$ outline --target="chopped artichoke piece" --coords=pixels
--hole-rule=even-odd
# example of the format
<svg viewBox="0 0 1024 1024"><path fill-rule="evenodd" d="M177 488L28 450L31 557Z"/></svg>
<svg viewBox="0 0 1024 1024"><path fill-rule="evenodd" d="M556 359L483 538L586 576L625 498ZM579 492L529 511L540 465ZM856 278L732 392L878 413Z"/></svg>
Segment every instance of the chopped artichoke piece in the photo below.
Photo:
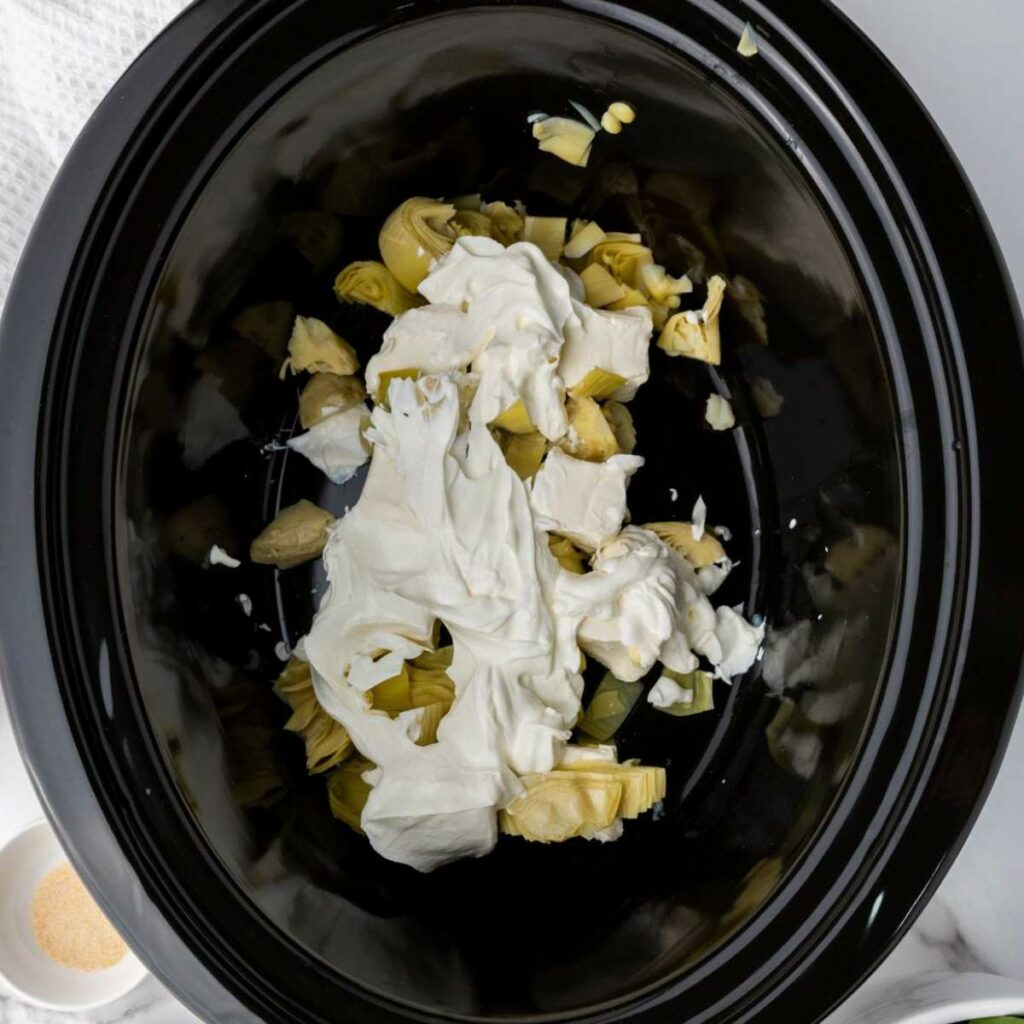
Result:
<svg viewBox="0 0 1024 1024"><path fill-rule="evenodd" d="M649 296L656 302L660 304L665 304L675 308L680 304L679 295L693 292L693 284L689 277L685 274L678 278L673 277L668 274L664 266L652 263L644 265L641 270L642 283Z"/></svg>
<svg viewBox="0 0 1024 1024"><path fill-rule="evenodd" d="M610 104L608 108L608 112L624 125L633 123L636 118L636 111L630 104L623 101L617 101Z"/></svg>
<svg viewBox="0 0 1024 1024"><path fill-rule="evenodd" d="M627 406L617 401L607 401L602 408L602 412L614 435L620 451L626 454L632 454L636 448L637 436L632 417Z"/></svg>
<svg viewBox="0 0 1024 1024"><path fill-rule="evenodd" d="M419 734L416 740L417 745L425 746L437 742L437 731L441 721L450 709L450 703L437 702L424 705L420 708L419 721Z"/></svg>
<svg viewBox="0 0 1024 1024"><path fill-rule="evenodd" d="M733 302L741 316L751 327L758 341L763 345L768 345L768 335L763 296L754 283L742 275L736 275L729 283L726 294Z"/></svg>
<svg viewBox="0 0 1024 1024"><path fill-rule="evenodd" d="M554 770L545 774L527 775L522 780L526 791L514 800L499 816L499 828L504 833L541 843L560 842L577 837L592 838L599 832L611 826L617 817L623 794L623 783L614 776Z"/></svg>
<svg viewBox="0 0 1024 1024"><path fill-rule="evenodd" d="M237 315L232 322L232 329L242 337L255 344L275 360L280 359L287 347L294 314L294 307L288 301L273 301L250 306Z"/></svg>
<svg viewBox="0 0 1024 1024"><path fill-rule="evenodd" d="M620 311L631 307L648 305L648 299L643 292L628 285L623 285L623 289L624 293L623 298L608 305L606 308L613 311Z"/></svg>
<svg viewBox="0 0 1024 1024"><path fill-rule="evenodd" d="M349 758L329 777L327 787L331 814L361 834L361 815L370 794L372 787L362 779L363 774L374 769L375 765L364 757L354 756Z"/></svg>
<svg viewBox="0 0 1024 1024"><path fill-rule="evenodd" d="M299 396L299 415L301 426L307 430L332 414L346 411L363 402L366 397L365 389L361 381L355 376L342 376L327 372L320 372L312 375Z"/></svg>
<svg viewBox="0 0 1024 1024"><path fill-rule="evenodd" d="M329 372L342 376L351 375L359 369L359 361L354 349L325 323L317 318L296 316L288 345L289 357L281 366L280 375L282 380L289 371L293 374L305 371L316 372Z"/></svg>
<svg viewBox="0 0 1024 1024"><path fill-rule="evenodd" d="M524 223L522 240L536 245L549 260L556 261L562 256L567 225L567 219L563 217L552 217L526 216Z"/></svg>
<svg viewBox="0 0 1024 1024"><path fill-rule="evenodd" d="M452 221L455 230L459 237L467 236L492 237L492 224L489 216L478 210L463 209L457 211Z"/></svg>
<svg viewBox="0 0 1024 1024"><path fill-rule="evenodd" d="M612 276L604 267L598 264L590 264L580 272L580 277L584 284L586 291L586 302L594 308L601 308L618 302L626 297L626 290Z"/></svg>
<svg viewBox="0 0 1024 1024"><path fill-rule="evenodd" d="M612 114L610 110L606 110L603 114L600 121L601 126L604 131L610 134L616 135L621 133L623 125L621 121Z"/></svg>
<svg viewBox="0 0 1024 1024"><path fill-rule="evenodd" d="M660 539L685 557L695 569L700 569L720 561L726 557L726 553L718 538L708 531L704 531L699 539L694 538L692 523L669 521L644 524L644 528L656 534Z"/></svg>
<svg viewBox="0 0 1024 1024"><path fill-rule="evenodd" d="M639 682L627 682L618 679L609 671L600 682L589 704L577 724L577 728L595 739L604 742L612 738L624 722L643 693L643 684Z"/></svg>
<svg viewBox="0 0 1024 1024"><path fill-rule="evenodd" d="M334 283L335 294L339 301L369 305L385 313L395 316L422 304L424 300L419 296L405 289L384 264L374 261L357 261L348 265L337 276Z"/></svg>
<svg viewBox="0 0 1024 1024"><path fill-rule="evenodd" d="M483 205L482 211L490 218L492 237L503 245L508 246L522 240L525 225L524 216L503 202L499 201Z"/></svg>
<svg viewBox="0 0 1024 1024"><path fill-rule="evenodd" d="M570 389L569 394L571 398L576 399L590 398L598 401L606 399L616 392L627 383L626 379L619 375L595 368L591 370L575 385Z"/></svg>
<svg viewBox="0 0 1024 1024"><path fill-rule="evenodd" d="M549 549L564 570L580 575L587 573L586 560L587 556L568 539L554 534L548 534Z"/></svg>
<svg viewBox="0 0 1024 1024"><path fill-rule="evenodd" d="M717 365L721 362L719 316L726 285L724 278L716 274L708 281L708 297L701 311L685 311L672 316L663 329L656 344L670 355L680 355Z"/></svg>
<svg viewBox="0 0 1024 1024"><path fill-rule="evenodd" d="M425 652L407 663L410 681L410 690L413 707L423 707L433 703L452 704L455 697L455 685L447 673L455 650L451 645L432 652Z"/></svg>
<svg viewBox="0 0 1024 1024"><path fill-rule="evenodd" d="M570 164L581 167L586 167L596 132L588 125L574 119L559 117L549 117L535 122L532 127L532 135L538 142L538 147L541 151L550 153Z"/></svg>
<svg viewBox="0 0 1024 1024"><path fill-rule="evenodd" d="M705 411L705 420L715 431L722 431L730 429L735 426L736 421L731 403L721 395L713 394L707 400Z"/></svg>
<svg viewBox="0 0 1024 1024"><path fill-rule="evenodd" d="M758 41L756 33L750 22L746 22L736 50L744 57L749 58L756 56L759 52Z"/></svg>
<svg viewBox="0 0 1024 1024"><path fill-rule="evenodd" d="M229 511L217 496L208 495L180 509L169 517L164 527L164 536L173 555L201 565L212 547L216 543L230 552L234 547Z"/></svg>
<svg viewBox="0 0 1024 1024"><path fill-rule="evenodd" d="M598 244L606 239L605 233L596 222L582 222L577 230L574 230L569 240L564 247L564 256L569 259L579 259L586 255Z"/></svg>
<svg viewBox="0 0 1024 1024"><path fill-rule="evenodd" d="M374 399L377 404L389 408L388 393L391 381L395 379L417 379L421 376L419 369L413 368L398 369L381 371L379 375L379 385Z"/></svg>
<svg viewBox="0 0 1024 1024"><path fill-rule="evenodd" d="M403 664L402 668L398 674L377 684L368 691L371 697L372 707L376 710L381 710L393 717L414 707L411 691L411 682L407 664Z"/></svg>
<svg viewBox="0 0 1024 1024"><path fill-rule="evenodd" d="M519 399L500 414L492 421L491 426L500 428L512 434L532 434L536 429L532 423L523 401Z"/></svg>
<svg viewBox="0 0 1024 1024"><path fill-rule="evenodd" d="M614 434L599 405L592 397L569 397L567 408L569 422L569 431L565 438L560 442L560 446L575 457L588 461L601 462L620 451Z"/></svg>
<svg viewBox="0 0 1024 1024"><path fill-rule="evenodd" d="M532 478L540 467L547 449L547 439L538 431L526 434L512 434L503 432L497 440L508 464L523 481Z"/></svg>
<svg viewBox="0 0 1024 1024"><path fill-rule="evenodd" d="M280 569L291 568L320 556L327 542L327 529L334 520L332 514L304 499L291 506L282 509L272 522L253 540L250 549L250 559L259 564L275 565Z"/></svg>
<svg viewBox="0 0 1024 1024"><path fill-rule="evenodd" d="M878 525L853 525L851 536L831 545L825 560L825 567L835 580L844 584L849 583L862 573L873 563L883 556L895 542L891 533Z"/></svg>
<svg viewBox="0 0 1024 1024"><path fill-rule="evenodd" d="M677 717L682 717L702 713L713 709L713 679L711 675L699 670L684 674L663 668L662 676L648 697L648 701L659 711ZM665 692L661 695L671 699L660 701L652 698L652 694L660 688ZM674 685L665 686L665 680Z"/></svg>
<svg viewBox="0 0 1024 1024"><path fill-rule="evenodd" d="M466 194L454 197L450 201L451 205L458 211L481 211L483 207L482 201L482 197L480 193Z"/></svg>
<svg viewBox="0 0 1024 1024"><path fill-rule="evenodd" d="M310 264L314 271L319 272L334 264L340 255L342 243L342 231L341 224L337 217L326 211L299 211L284 216L280 223L280 229L283 236L292 240L300 253Z"/></svg>
<svg viewBox="0 0 1024 1024"><path fill-rule="evenodd" d="M274 691L293 711L284 728L301 736L305 744L307 771L311 774L321 773L337 766L352 752L353 747L347 730L325 712L316 697L309 664L293 656L274 684Z"/></svg>
<svg viewBox="0 0 1024 1024"><path fill-rule="evenodd" d="M414 197L401 204L386 220L380 231L379 246L383 262L403 287L414 293L428 272L431 260L438 259L450 250L458 233L451 222L456 212L455 206L423 197Z"/></svg>
<svg viewBox="0 0 1024 1024"><path fill-rule="evenodd" d="M643 285L643 267L654 263L652 250L638 241L633 241L634 235L622 237L609 232L604 241L594 246L588 257L589 262L603 265L619 283L639 290Z"/></svg>
<svg viewBox="0 0 1024 1024"><path fill-rule="evenodd" d="M634 819L664 798L666 791L666 770L661 767L614 763L595 758L591 760L578 760L562 766L557 770L582 773L587 776L608 776L614 778L623 785L622 799L618 811L618 816L627 819Z"/></svg>

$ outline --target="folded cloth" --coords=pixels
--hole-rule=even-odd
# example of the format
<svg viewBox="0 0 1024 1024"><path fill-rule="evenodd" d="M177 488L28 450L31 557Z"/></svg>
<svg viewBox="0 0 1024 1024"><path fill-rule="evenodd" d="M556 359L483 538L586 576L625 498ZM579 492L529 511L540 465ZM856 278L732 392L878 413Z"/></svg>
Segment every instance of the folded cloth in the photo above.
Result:
<svg viewBox="0 0 1024 1024"><path fill-rule="evenodd" d="M145 45L177 14L188 5L189 0L0 0L0 273L0 307L4 301L22 247L55 172L80 129L106 92Z"/></svg>

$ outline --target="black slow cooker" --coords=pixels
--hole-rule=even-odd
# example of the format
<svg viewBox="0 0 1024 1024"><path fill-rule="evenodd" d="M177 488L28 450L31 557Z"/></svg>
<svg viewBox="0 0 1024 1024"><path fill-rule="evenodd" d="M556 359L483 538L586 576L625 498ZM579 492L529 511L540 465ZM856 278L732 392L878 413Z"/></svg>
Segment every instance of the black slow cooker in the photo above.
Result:
<svg viewBox="0 0 1024 1024"><path fill-rule="evenodd" d="M340 3L336 0L200 0L163 33L115 86L75 145L42 211L7 303L2 326L0 529L2 676L23 752L48 813L79 870L147 965L207 1020L323 1021L460 1020L816 1021L859 982L906 928L949 864L984 797L1018 700L1023 640L1012 619L1024 598L1024 567L1015 506L1024 466L1024 379L1018 311L984 218L954 159L901 78L829 3L726 0ZM642 705L622 728L620 748L667 766L670 788L661 815L635 825L619 843L549 847L504 841L491 856L422 875L376 857L360 836L335 821L270 688L284 651L306 631L323 583L319 568L208 570L197 556L213 539L239 554L277 508L308 496L340 513L358 496L359 479L336 489L279 449L294 428L295 394L240 314L262 303L327 319L369 355L385 324L374 311L339 307L329 285L341 263L371 255L376 225L405 196L482 192L544 213L596 217L609 226L642 231L671 270L697 266L749 278L766 297L768 338L727 308L721 370L655 355L652 382L634 405L644 465L630 492L635 522L683 517L697 493L732 531L737 568L722 598L768 618L766 654L746 680L717 692L715 713L671 721ZM620 137L601 138L585 170L537 152L524 118L534 109L567 114L570 99L596 110L627 99L640 116ZM712 390L731 395L739 426L722 434L702 429L703 400ZM736 52L746 21L760 38L756 57ZM338 242L327 261L315 257L326 236Z"/></svg>

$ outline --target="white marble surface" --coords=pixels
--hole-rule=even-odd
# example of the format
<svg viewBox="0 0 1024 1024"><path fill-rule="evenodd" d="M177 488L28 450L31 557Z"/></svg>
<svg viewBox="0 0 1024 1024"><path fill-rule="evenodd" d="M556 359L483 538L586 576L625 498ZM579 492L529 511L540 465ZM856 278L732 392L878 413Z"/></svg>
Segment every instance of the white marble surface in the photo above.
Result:
<svg viewBox="0 0 1024 1024"><path fill-rule="evenodd" d="M1024 189L1020 188L1021 146L1019 99L1024 73L1016 48L1024 27L1024 0L976 0L970 11L956 0L838 0L839 6L875 38L917 90L956 149L994 225L1019 291L1024 285ZM912 1020L940 1024L959 1020L940 1009L951 973L986 972L1024 980L1024 887L1021 883L1024 845L1024 802L1020 799L1018 780L1024 779L1024 722L1021 718L994 789L965 848L919 921L866 985L830 1018L829 1024L863 1024L912 1019L896 1007L927 1008ZM0 993L0 1024L52 1024L85 1019L103 1024L132 1020L138 1024L180 1024L196 1020L151 978L120 1004L82 1018L32 1009ZM41 813L16 752L4 709L0 706L0 842ZM951 983L956 993L984 994L1002 983L976 975Z"/></svg>

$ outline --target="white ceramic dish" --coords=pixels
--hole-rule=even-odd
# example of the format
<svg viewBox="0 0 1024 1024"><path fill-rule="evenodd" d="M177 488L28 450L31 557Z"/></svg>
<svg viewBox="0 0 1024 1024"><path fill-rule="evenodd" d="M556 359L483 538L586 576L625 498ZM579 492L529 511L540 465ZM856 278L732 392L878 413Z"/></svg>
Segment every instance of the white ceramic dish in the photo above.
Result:
<svg viewBox="0 0 1024 1024"><path fill-rule="evenodd" d="M91 973L81 972L60 966L48 957L37 944L30 925L30 903L37 884L48 871L67 859L54 833L44 820L31 825L10 839L0 850L0 977L17 998L43 1008L67 1011L85 1011L102 1007L126 995L148 975L146 969L130 951L112 968Z"/></svg>

